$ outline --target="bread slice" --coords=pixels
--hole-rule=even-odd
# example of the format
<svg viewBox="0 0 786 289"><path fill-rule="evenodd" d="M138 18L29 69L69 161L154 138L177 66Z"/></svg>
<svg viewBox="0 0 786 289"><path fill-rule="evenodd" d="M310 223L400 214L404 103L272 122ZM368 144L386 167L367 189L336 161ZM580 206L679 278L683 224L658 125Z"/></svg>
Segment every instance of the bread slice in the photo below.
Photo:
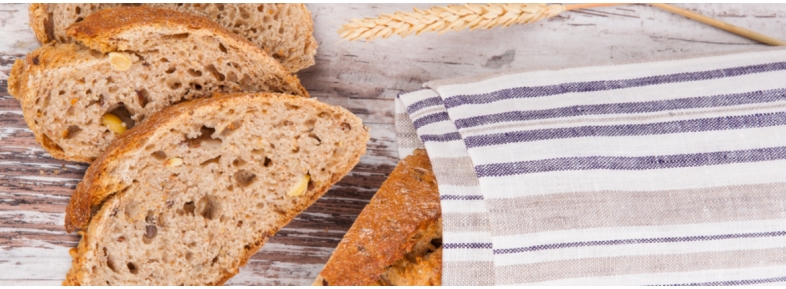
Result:
<svg viewBox="0 0 786 289"><path fill-rule="evenodd" d="M88 225L75 252L72 266L64 285L215 285L224 283L274 234L315 201L354 167L365 152L369 134L361 120L345 109L321 103L313 99L265 93L237 93L190 101L167 108L120 137L89 168L74 194L66 212L66 227L68 231ZM91 207L98 210L90 221Z"/></svg>
<svg viewBox="0 0 786 289"><path fill-rule="evenodd" d="M420 149L400 162L362 212L337 247L313 285L319 286L398 285L414 286L441 285L442 241L441 213L438 189L429 159L424 150Z"/></svg>
<svg viewBox="0 0 786 289"><path fill-rule="evenodd" d="M163 3L150 3L145 5L179 11L211 19L230 31L246 38L283 64L289 71L296 72L314 64L317 43L313 36L313 24L310 13L304 4L216 4L194 3L187 4ZM93 13L105 8L111 8L128 5L141 5L134 4L98 3L64 4L31 4L29 8L30 24L38 40L45 44L52 41L67 42L72 41L66 32L66 28L73 24L81 21Z"/></svg>
<svg viewBox="0 0 786 289"><path fill-rule="evenodd" d="M122 132L122 128L111 130L105 119L121 120L129 129L153 113L179 101L208 96L215 92L267 91L309 96L296 77L292 75L276 61L250 42L222 28L209 19L171 10L146 7L120 7L98 11L68 29L68 33L81 43L47 44L15 62L9 78L9 92L21 101L26 122L34 133L38 142L55 158L85 162L91 162Z"/></svg>

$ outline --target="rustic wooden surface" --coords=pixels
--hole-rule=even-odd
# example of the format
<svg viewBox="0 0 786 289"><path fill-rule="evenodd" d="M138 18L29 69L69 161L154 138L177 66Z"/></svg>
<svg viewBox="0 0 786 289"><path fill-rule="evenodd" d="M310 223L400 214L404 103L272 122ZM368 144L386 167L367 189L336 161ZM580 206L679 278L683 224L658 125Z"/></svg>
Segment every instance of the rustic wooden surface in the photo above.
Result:
<svg viewBox="0 0 786 289"><path fill-rule="evenodd" d="M592 64L730 51L758 49L765 46L644 5L596 8L569 12L543 22L486 31L451 32L441 35L429 34L401 39L396 36L371 43L355 42L340 42L335 32L345 20L410 9L413 5L335 5L309 4L315 24L315 36L319 43L316 65L299 73L299 77L312 96L329 103L344 106L361 117L371 129L372 137L367 154L354 170L314 205L278 233L228 284L309 285L320 270L343 235L397 162L392 100L398 93L417 89L428 80L483 74L510 69ZM55 160L41 149L24 123L18 102L8 94L6 80L13 61L39 46L28 26L27 4L1 4L0 9L0 285L58 285L71 265L68 249L78 244L78 236L66 234L63 228L64 207L86 168L85 164ZM781 39L786 40L786 4L695 4L682 7ZM425 9L431 5L417 5Z"/></svg>

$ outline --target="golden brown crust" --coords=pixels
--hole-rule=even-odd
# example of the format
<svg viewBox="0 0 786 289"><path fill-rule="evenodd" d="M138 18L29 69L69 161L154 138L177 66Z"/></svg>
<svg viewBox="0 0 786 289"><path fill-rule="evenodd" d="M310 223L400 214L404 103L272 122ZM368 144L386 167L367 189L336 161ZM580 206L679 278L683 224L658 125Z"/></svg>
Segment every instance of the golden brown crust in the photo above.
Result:
<svg viewBox="0 0 786 289"><path fill-rule="evenodd" d="M122 6L120 7L103 9L90 15L82 21L74 24L67 28L67 34L88 47L106 53L114 51L126 50L119 46L115 36L126 31L152 26L159 27L180 27L190 31L205 31L211 34L223 36L232 46L239 47L242 51L253 52L263 55L270 60L265 64L274 67L274 71L281 71L286 72L282 76L289 87L297 89L299 94L305 97L309 97L308 92L300 83L298 78L292 74L277 61L272 58L263 50L248 40L233 33L207 18L173 10L143 6L132 7Z"/></svg>
<svg viewBox="0 0 786 289"><path fill-rule="evenodd" d="M404 257L406 253L412 250L416 240L412 236L430 227L441 218L441 213L437 186L428 157L423 150L416 150L413 154L400 162L363 211L335 250L314 285L339 285L343 286L370 285L377 281L386 268Z"/></svg>
<svg viewBox="0 0 786 289"><path fill-rule="evenodd" d="M29 7L29 23L38 41L45 44L53 40L52 21L51 16L47 10L47 4L37 3L32 3Z"/></svg>
<svg viewBox="0 0 786 289"><path fill-rule="evenodd" d="M223 28L213 21L206 18L168 9L155 8L146 6L120 7L104 9L92 14L82 21L74 24L67 28L66 33L70 36L90 47L105 53L118 50L117 44L111 37L125 31L146 26L161 26L165 27L174 26L186 27L195 30L206 30L218 34L222 34L241 43L256 47L245 39Z"/></svg>

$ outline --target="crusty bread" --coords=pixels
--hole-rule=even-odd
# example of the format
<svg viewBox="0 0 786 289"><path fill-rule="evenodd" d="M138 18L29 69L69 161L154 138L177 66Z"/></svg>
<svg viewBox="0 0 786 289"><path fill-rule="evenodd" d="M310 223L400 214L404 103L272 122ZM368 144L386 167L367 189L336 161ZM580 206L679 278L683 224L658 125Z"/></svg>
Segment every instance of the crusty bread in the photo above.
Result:
<svg viewBox="0 0 786 289"><path fill-rule="evenodd" d="M89 168L75 192L67 209L66 226L69 231L89 223L75 252L72 266L64 285L215 285L224 283L274 234L315 201L354 167L365 152L369 134L361 120L345 109L321 103L313 99L263 93L238 93L194 100L169 107L121 136ZM98 210L90 220L91 208Z"/></svg>
<svg viewBox="0 0 786 289"><path fill-rule="evenodd" d="M438 190L428 157L424 150L416 150L413 154L400 162L362 212L342 240L313 284L317 286L398 285L414 286L441 285L442 245L441 213Z"/></svg>
<svg viewBox="0 0 786 289"><path fill-rule="evenodd" d="M175 10L209 18L234 33L242 36L254 43L280 62L291 72L296 72L314 64L314 55L318 44L312 36L313 25L310 13L303 4L214 4L196 3L186 4L164 3L151 3L146 5ZM31 4L29 10L31 27L39 41L46 43L53 41L67 42L72 41L66 32L66 28L73 24L81 21L93 13L105 8L111 8L123 5L140 5L138 4L88 3L81 4Z"/></svg>
<svg viewBox="0 0 786 289"><path fill-rule="evenodd" d="M153 113L182 100L209 96L215 92L267 91L309 96L296 77L292 75L277 62L253 44L219 26L209 19L171 10L146 7L120 7L101 10L69 28L68 33L81 43L47 44L15 62L9 78L9 92L21 101L24 117L39 143L55 158L85 162L91 162L109 145L119 131L112 131L102 122L107 113L119 117L128 129Z"/></svg>

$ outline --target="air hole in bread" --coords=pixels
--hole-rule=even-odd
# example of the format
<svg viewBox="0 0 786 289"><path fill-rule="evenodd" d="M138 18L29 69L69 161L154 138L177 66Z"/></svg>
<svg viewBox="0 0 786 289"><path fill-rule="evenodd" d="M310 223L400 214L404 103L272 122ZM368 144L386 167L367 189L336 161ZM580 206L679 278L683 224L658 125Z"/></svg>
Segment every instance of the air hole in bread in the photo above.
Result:
<svg viewBox="0 0 786 289"><path fill-rule="evenodd" d="M75 6L75 14L81 14L81 9L78 5L76 8Z"/></svg>
<svg viewBox="0 0 786 289"><path fill-rule="evenodd" d="M201 148L199 147L217 148L221 146L222 140L217 138L212 138L212 136L215 132L215 129L206 126L202 126L200 130L200 135L194 138L186 137L186 142L189 148Z"/></svg>
<svg viewBox="0 0 786 289"><path fill-rule="evenodd" d="M167 63L170 61L166 58L162 58L158 61L163 63Z"/></svg>
<svg viewBox="0 0 786 289"><path fill-rule="evenodd" d="M224 4L216 4L216 6L219 11L223 11L224 9Z"/></svg>
<svg viewBox="0 0 786 289"><path fill-rule="evenodd" d="M318 143L315 145L319 145L321 144L321 140L317 135L313 133L309 133L308 136L309 138L313 139Z"/></svg>
<svg viewBox="0 0 786 289"><path fill-rule="evenodd" d="M242 121L240 120L239 120L229 123L220 134L221 136L226 137L230 136L233 132L237 131L241 126L242 125ZM234 110L230 110L229 115L234 114Z"/></svg>
<svg viewBox="0 0 786 289"><path fill-rule="evenodd" d="M190 83L190 87L191 86L196 90L202 90L203 86L202 88L202 85L193 83Z"/></svg>
<svg viewBox="0 0 786 289"><path fill-rule="evenodd" d="M143 89L134 91L136 92L136 93L139 106L143 108L148 104L150 98L149 94L147 90L143 88Z"/></svg>
<svg viewBox="0 0 786 289"><path fill-rule="evenodd" d="M191 261L191 260L193 257L193 253L191 252L187 252L185 256L185 258L187 261Z"/></svg>
<svg viewBox="0 0 786 289"><path fill-rule="evenodd" d="M74 137L83 130L79 126L73 125L71 126L69 126L64 135L64 139L69 139Z"/></svg>
<svg viewBox="0 0 786 289"><path fill-rule="evenodd" d="M201 198L197 203L197 207L196 208L200 215L204 218L208 220L213 220L219 216L220 210L219 202L214 198L207 195Z"/></svg>
<svg viewBox="0 0 786 289"><path fill-rule="evenodd" d="M107 84L112 83L114 83L114 81L112 77L111 76L106 78L106 82ZM93 86L95 83L95 79L93 82Z"/></svg>
<svg viewBox="0 0 786 289"><path fill-rule="evenodd" d="M236 159L231 163L235 166L239 167L245 165L247 162L241 159Z"/></svg>
<svg viewBox="0 0 786 289"><path fill-rule="evenodd" d="M180 81L176 80L169 79L168 87L172 90L176 90L182 87L182 83Z"/></svg>
<svg viewBox="0 0 786 289"><path fill-rule="evenodd" d="M131 129L135 126L135 122L132 118L131 114L126 107L124 103L120 102L122 103L118 103L116 107L108 112L118 117L124 123L125 123L127 129Z"/></svg>
<svg viewBox="0 0 786 289"><path fill-rule="evenodd" d="M193 200L188 202L186 202L183 206L183 211L187 214L189 214L194 215L195 207Z"/></svg>
<svg viewBox="0 0 786 289"><path fill-rule="evenodd" d="M146 244L150 244L157 234L157 229L156 225L149 224L145 226L145 233L143 237L143 242Z"/></svg>
<svg viewBox="0 0 786 289"><path fill-rule="evenodd" d="M82 17L80 17L76 19L74 23L77 23L82 21L85 19Z"/></svg>
<svg viewBox="0 0 786 289"><path fill-rule="evenodd" d="M442 239L440 238L434 238L436 239L432 239L430 243L431 243L432 246L434 246L434 248L438 248L442 246Z"/></svg>
<svg viewBox="0 0 786 289"><path fill-rule="evenodd" d="M178 34L166 35L162 36L162 39L165 40L181 40L185 39L189 37L189 33L180 33Z"/></svg>
<svg viewBox="0 0 786 289"><path fill-rule="evenodd" d="M190 69L188 69L187 72L190 75L194 77L198 77L202 76L202 72L198 70Z"/></svg>
<svg viewBox="0 0 786 289"><path fill-rule="evenodd" d="M240 83L243 89L245 90L249 90L253 88L253 82L250 76L249 75L244 73L242 79L241 77Z"/></svg>
<svg viewBox="0 0 786 289"><path fill-rule="evenodd" d="M127 265L128 268L130 273L135 274L139 273L138 272L138 270L135 264L131 262L128 262Z"/></svg>
<svg viewBox="0 0 786 289"><path fill-rule="evenodd" d="M238 227L242 227L243 223L242 219L240 222L239 220L236 226Z"/></svg>
<svg viewBox="0 0 786 289"><path fill-rule="evenodd" d="M115 94L117 92L118 88L117 86L110 86L109 89L109 93L111 94Z"/></svg>
<svg viewBox="0 0 786 289"><path fill-rule="evenodd" d="M248 171L244 170L240 170L234 174L234 178L236 183L238 187L243 188L248 186L253 183L256 179L256 175Z"/></svg>
<svg viewBox="0 0 786 289"><path fill-rule="evenodd" d="M167 159L167 155L164 151L160 150L158 151L156 151L151 154L153 157L160 161L166 160Z"/></svg>
<svg viewBox="0 0 786 289"><path fill-rule="evenodd" d="M224 53L227 53L228 52L226 48L223 44L219 42L219 50Z"/></svg>
<svg viewBox="0 0 786 289"><path fill-rule="evenodd" d="M135 218L138 212L138 208L137 203L133 201L129 201L126 205L124 209L124 213L126 217L126 218L130 219Z"/></svg>
<svg viewBox="0 0 786 289"><path fill-rule="evenodd" d="M264 153L264 151L260 149L254 149L250 152L254 155L260 155Z"/></svg>
<svg viewBox="0 0 786 289"><path fill-rule="evenodd" d="M215 67L215 66L211 64L204 67L205 69L206 70L211 73L211 74L216 80L223 81L226 79L226 76L218 71Z"/></svg>
<svg viewBox="0 0 786 289"><path fill-rule="evenodd" d="M264 167L268 167L272 164L272 160L270 158L266 157L265 157L263 165Z"/></svg>
<svg viewBox="0 0 786 289"><path fill-rule="evenodd" d="M341 123L340 128L341 126L341 130L350 130L351 128L351 127L348 123L344 122L345 123Z"/></svg>
<svg viewBox="0 0 786 289"><path fill-rule="evenodd" d="M168 68L165 72L165 73L170 74L174 73L176 71L176 67L174 66L172 66Z"/></svg>
<svg viewBox="0 0 786 289"><path fill-rule="evenodd" d="M219 164L219 163L221 156L219 156L208 160L201 163L200 166L206 166L210 164Z"/></svg>

